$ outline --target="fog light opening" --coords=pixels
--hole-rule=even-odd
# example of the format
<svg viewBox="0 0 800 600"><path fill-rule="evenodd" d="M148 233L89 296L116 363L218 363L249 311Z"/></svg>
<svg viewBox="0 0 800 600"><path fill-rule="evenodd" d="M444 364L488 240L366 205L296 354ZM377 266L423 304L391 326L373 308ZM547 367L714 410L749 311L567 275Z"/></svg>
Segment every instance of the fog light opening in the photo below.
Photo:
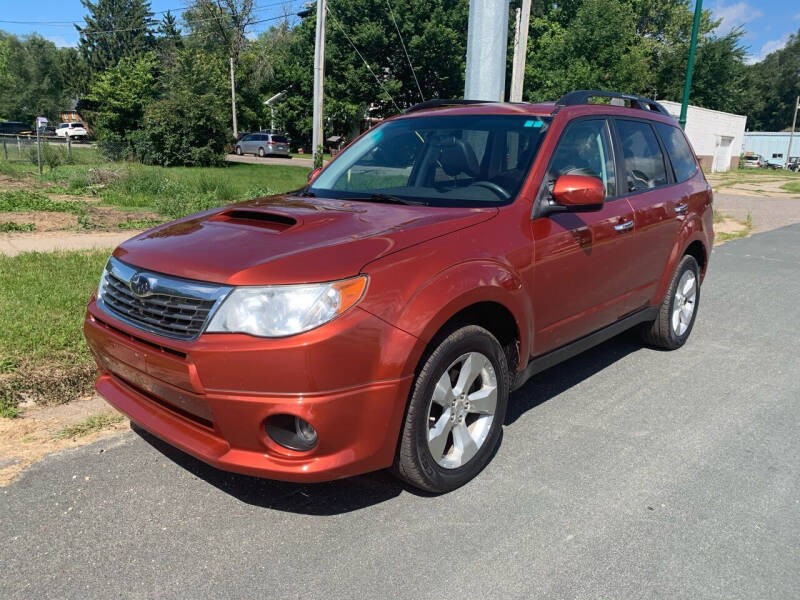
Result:
<svg viewBox="0 0 800 600"><path fill-rule="evenodd" d="M302 418L295 417L295 429L298 436L302 441L310 447L312 447L316 444L317 438L317 433L313 426Z"/></svg>
<svg viewBox="0 0 800 600"><path fill-rule="evenodd" d="M266 432L273 441L283 447L291 450L300 451L308 451L315 447L318 441L318 435L314 427L308 422L302 418L286 414L271 416L267 421L265 426Z"/></svg>

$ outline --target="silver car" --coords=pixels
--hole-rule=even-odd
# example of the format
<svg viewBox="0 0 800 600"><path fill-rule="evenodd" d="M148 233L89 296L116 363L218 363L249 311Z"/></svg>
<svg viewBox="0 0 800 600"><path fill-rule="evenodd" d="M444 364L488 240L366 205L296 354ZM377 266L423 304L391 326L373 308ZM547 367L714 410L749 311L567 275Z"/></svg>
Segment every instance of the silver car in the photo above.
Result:
<svg viewBox="0 0 800 600"><path fill-rule="evenodd" d="M235 152L237 155L248 154L255 154L261 157L272 156L277 156L288 157L290 154L290 148L287 137L281 135L265 133L252 133L243 137L235 146Z"/></svg>

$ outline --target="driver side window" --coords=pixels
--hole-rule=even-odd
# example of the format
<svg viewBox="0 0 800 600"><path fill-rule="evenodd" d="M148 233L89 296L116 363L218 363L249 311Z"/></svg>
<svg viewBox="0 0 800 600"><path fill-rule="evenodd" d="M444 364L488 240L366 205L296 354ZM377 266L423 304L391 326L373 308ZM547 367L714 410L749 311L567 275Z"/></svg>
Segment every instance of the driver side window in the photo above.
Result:
<svg viewBox="0 0 800 600"><path fill-rule="evenodd" d="M601 180L606 188L606 197L614 197L617 193L613 152L608 125L605 119L578 120L570 125L560 139L554 152L547 178L548 185L552 186L559 176L569 174L595 177Z"/></svg>

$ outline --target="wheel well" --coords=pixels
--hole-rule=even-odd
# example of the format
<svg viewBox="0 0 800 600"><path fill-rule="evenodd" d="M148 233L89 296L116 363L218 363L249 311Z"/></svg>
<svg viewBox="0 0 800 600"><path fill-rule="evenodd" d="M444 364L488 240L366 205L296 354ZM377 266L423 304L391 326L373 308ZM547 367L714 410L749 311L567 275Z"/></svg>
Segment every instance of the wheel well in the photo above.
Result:
<svg viewBox="0 0 800 600"><path fill-rule="evenodd" d="M435 349L442 339L457 329L466 325L477 325L491 332L497 339L505 351L508 361L509 371L513 376L519 362L519 333L516 321L511 312L502 304L487 301L474 304L467 307L454 314L437 332L432 339L425 354Z"/></svg>
<svg viewBox="0 0 800 600"><path fill-rule="evenodd" d="M700 268L701 273L705 273L706 261L706 251L701 241L697 240L688 245L684 255L690 255L694 257Z"/></svg>

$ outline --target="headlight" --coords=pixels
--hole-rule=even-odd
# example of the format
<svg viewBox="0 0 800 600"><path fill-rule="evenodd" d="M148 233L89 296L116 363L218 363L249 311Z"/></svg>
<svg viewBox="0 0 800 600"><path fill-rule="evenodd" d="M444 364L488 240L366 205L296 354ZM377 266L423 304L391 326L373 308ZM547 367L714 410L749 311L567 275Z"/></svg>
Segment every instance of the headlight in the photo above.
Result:
<svg viewBox="0 0 800 600"><path fill-rule="evenodd" d="M367 276L353 278L329 283L256 287L237 287L229 294L212 319L206 331L213 332L245 333L263 337L281 337L297 334L317 327L333 319L355 305L361 299L367 284Z"/></svg>
<svg viewBox="0 0 800 600"><path fill-rule="evenodd" d="M100 299L103 297L107 283L108 263L104 266L98 287L97 294L97 298Z"/></svg>

